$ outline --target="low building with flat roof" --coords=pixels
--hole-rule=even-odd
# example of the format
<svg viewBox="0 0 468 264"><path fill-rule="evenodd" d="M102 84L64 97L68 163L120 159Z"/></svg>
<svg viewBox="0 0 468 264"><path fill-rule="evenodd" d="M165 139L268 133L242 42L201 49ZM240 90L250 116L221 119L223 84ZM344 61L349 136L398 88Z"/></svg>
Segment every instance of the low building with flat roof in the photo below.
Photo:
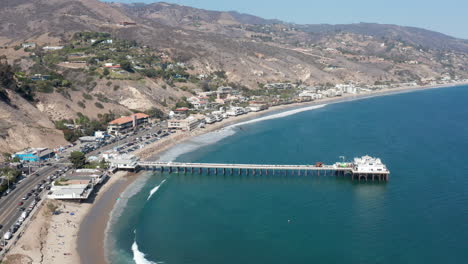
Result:
<svg viewBox="0 0 468 264"><path fill-rule="evenodd" d="M50 158L54 157L55 155L54 151L47 148L30 148L13 154L13 158L17 157L18 158L22 161L37 162L48 160Z"/></svg>
<svg viewBox="0 0 468 264"><path fill-rule="evenodd" d="M191 131L199 127L202 121L204 121L204 117L203 119L196 118L192 116L185 119L174 119L168 120L168 129L178 130L187 131Z"/></svg>
<svg viewBox="0 0 468 264"><path fill-rule="evenodd" d="M108 175L104 170L100 169L79 169L71 171L57 181L53 183L51 188L48 194L48 199L67 200L84 200L88 199L93 190L96 185L102 184Z"/></svg>
<svg viewBox="0 0 468 264"><path fill-rule="evenodd" d="M89 184L71 184L69 185L53 185L50 190L47 196L49 199L64 200L84 200L88 199L93 190L93 186Z"/></svg>
<svg viewBox="0 0 468 264"><path fill-rule="evenodd" d="M104 170L100 169L77 169L72 171L65 175L64 179L71 181L74 180L90 180L92 184L97 185L101 183L106 179L108 175L107 174Z"/></svg>
<svg viewBox="0 0 468 264"><path fill-rule="evenodd" d="M133 170L137 169L138 165L139 158L133 155L129 154L124 154L114 157L109 160L111 168L123 169L128 170Z"/></svg>
<svg viewBox="0 0 468 264"><path fill-rule="evenodd" d="M130 130L148 123L149 121L149 115L147 115L143 113L137 113L132 115L119 118L112 121L108 124L107 133L110 135L117 135L128 132Z"/></svg>

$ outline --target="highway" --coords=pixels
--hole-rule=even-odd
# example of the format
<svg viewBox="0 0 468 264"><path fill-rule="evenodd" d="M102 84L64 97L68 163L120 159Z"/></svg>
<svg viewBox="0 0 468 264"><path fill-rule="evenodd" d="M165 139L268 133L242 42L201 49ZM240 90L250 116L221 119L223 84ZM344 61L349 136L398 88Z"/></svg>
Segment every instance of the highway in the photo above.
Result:
<svg viewBox="0 0 468 264"><path fill-rule="evenodd" d="M2 235L7 232L10 228L17 220L21 215L22 211L19 210L20 207L28 208L34 199L33 195L26 200L22 200L23 197L34 188L37 184L41 183L42 180L46 180L48 176L53 174L57 169L56 166L46 166L39 169L39 170L23 179L20 184L16 183L16 188L12 190L12 192L5 196L0 199L0 224L3 225L2 229L0 230ZM20 206L17 204L20 202L24 202L24 204ZM43 196L43 190L39 196Z"/></svg>
<svg viewBox="0 0 468 264"><path fill-rule="evenodd" d="M0 225L4 225L0 230L0 241L3 242L3 235L15 224L22 214L21 207L27 209L35 199L35 195L32 195L26 200L21 199L24 197L34 189L36 185L42 183L43 180L47 181L47 177L52 175L57 171L71 165L68 160L70 153L74 151L78 151L87 143L81 143L65 150L59 154L59 160L51 159L47 162L45 166L41 167L35 172L27 176L15 184L15 188L6 196L0 196ZM101 152L112 149L117 146L131 142L135 142L137 137L141 137L150 134L154 134L161 130L161 126L159 124L147 129L140 129L135 134L119 140L113 143L96 149L87 154L87 157L99 155ZM45 198L47 190L43 189L39 195L43 200ZM21 202L25 203L22 205L17 205Z"/></svg>

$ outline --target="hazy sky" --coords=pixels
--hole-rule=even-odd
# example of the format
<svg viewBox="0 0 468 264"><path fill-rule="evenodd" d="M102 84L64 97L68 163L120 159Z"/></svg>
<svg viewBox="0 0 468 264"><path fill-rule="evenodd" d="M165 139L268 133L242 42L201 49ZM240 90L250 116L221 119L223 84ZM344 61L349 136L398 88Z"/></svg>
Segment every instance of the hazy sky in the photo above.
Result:
<svg viewBox="0 0 468 264"><path fill-rule="evenodd" d="M276 18L284 21L305 24L312 24L323 23L334 24L368 22L395 24L407 26L415 26L437 31L460 38L468 39L468 0L324 0L218 0L165 0L167 2L212 10L232 11L232 10L255 15L265 18ZM153 0L113 0L113 2L124 2L128 3L135 2L158 2Z"/></svg>

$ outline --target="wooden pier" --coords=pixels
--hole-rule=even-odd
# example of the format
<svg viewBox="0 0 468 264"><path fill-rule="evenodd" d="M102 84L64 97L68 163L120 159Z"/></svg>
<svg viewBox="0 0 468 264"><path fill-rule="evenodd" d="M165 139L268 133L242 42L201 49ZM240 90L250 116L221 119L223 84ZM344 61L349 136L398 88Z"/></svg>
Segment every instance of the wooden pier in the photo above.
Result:
<svg viewBox="0 0 468 264"><path fill-rule="evenodd" d="M171 162L156 162L144 161L138 162L138 169L142 170L157 171L173 173L207 174L208 175L212 174L216 175L220 174L225 175L283 175L306 176L349 176L352 180L365 181L388 181L390 172L386 168L380 161L380 159L376 159L366 156L352 163L336 163L333 165L326 165L319 163L315 165L272 165L250 164L233 164L211 163L193 163ZM370 162L364 163L360 162L365 158L372 158Z"/></svg>

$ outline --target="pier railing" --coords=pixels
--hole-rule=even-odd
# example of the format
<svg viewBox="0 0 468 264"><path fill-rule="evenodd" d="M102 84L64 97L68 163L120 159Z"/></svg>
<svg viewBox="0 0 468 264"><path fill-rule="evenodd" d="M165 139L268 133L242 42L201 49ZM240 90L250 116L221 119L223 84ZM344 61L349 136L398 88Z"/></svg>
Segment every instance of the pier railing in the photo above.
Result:
<svg viewBox="0 0 468 264"><path fill-rule="evenodd" d="M352 163L337 163L333 165L320 164L312 165L279 165L257 164L242 164L208 163L194 163L172 162L160 162L142 161L138 163L138 168L142 170L161 171L166 171L170 173L176 172L181 173L217 174L260 175L291 174L301 176L317 175L318 176L323 175L350 176L352 180L371 180L388 181L389 170L374 170L372 169L362 170Z"/></svg>

